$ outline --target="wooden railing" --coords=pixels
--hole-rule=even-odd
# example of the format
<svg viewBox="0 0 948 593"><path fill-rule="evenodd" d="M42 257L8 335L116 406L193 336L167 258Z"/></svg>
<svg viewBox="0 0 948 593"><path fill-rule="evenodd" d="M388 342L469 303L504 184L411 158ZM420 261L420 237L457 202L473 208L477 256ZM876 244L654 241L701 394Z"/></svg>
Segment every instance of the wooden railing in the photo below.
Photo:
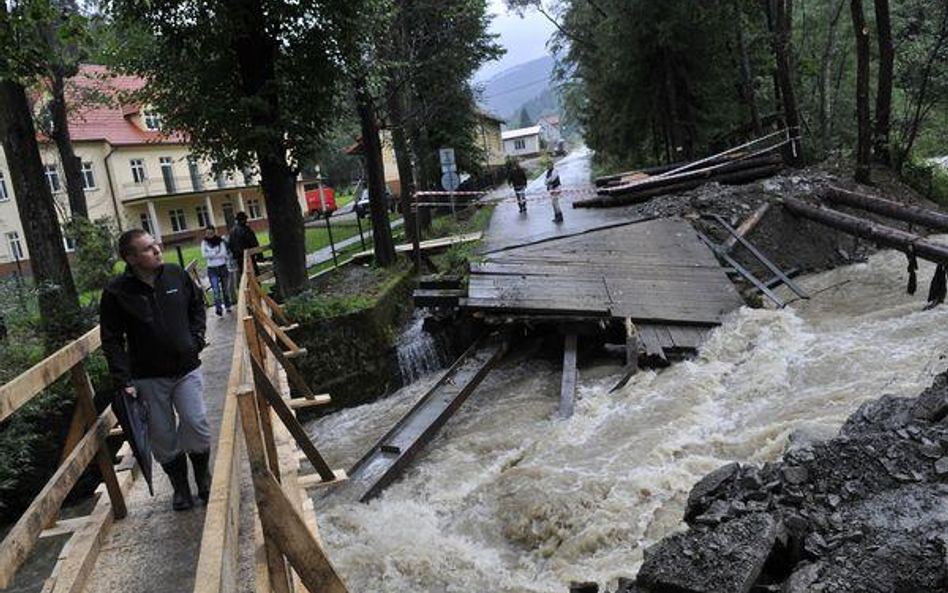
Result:
<svg viewBox="0 0 948 593"><path fill-rule="evenodd" d="M240 515L253 509L240 509L240 478L239 449L244 446L249 460L259 529L255 531L258 563L257 591L289 592L295 590L342 593L347 589L326 556L319 541L311 505L305 505L301 489L339 484L347 479L344 471L331 469L295 417L294 410L328 403L330 397L313 393L290 359L306 353L286 334L296 326L289 326L280 306L264 291L255 274L251 257L268 249L263 247L246 251L236 311L241 322L236 329L233 354L212 485L194 591L198 593L232 592L238 589L239 535ZM312 476L299 477L297 446L316 471ZM285 378L303 397L290 399L283 383ZM238 423L244 436L243 442L237 438Z"/></svg>
<svg viewBox="0 0 948 593"><path fill-rule="evenodd" d="M76 404L59 467L0 544L0 588L7 588L19 569L24 563L40 537L53 535L70 534L68 553L64 551L43 591L79 591L92 568L102 536L114 519L126 517L124 493L134 479L136 472L126 471L119 480L106 440L117 421L110 407L100 414L96 414L93 385L83 363L101 347L100 332L96 327L34 366L0 388L0 421L5 420L68 373L76 398ZM109 501L100 500L89 516L76 519L58 521L61 505L93 459L101 473Z"/></svg>

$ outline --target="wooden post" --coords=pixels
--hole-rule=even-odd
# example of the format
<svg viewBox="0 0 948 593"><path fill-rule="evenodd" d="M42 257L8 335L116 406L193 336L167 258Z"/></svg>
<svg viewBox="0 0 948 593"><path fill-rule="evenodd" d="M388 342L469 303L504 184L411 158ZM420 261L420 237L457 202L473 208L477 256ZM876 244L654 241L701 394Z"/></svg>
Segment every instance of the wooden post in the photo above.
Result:
<svg viewBox="0 0 948 593"><path fill-rule="evenodd" d="M763 203L760 207L739 225L736 230L738 235L745 238L749 235L769 210L771 203L769 201ZM727 252L732 251L738 241L737 236L728 236L721 244L721 248Z"/></svg>
<svg viewBox="0 0 948 593"><path fill-rule="evenodd" d="M266 454L271 469L279 481L280 472L279 459L274 437L269 406L265 399L258 397L254 393L254 399L259 409L260 422ZM251 359L257 361L262 367L263 363L263 351L253 321L253 317L249 316L244 318L244 330Z"/></svg>
<svg viewBox="0 0 948 593"><path fill-rule="evenodd" d="M106 440L104 438L96 454L96 461L106 487L111 504L113 516L116 520L124 518L127 514L127 509L111 457ZM71 369L72 381L77 397L77 412L81 412L84 418L86 426L90 426L94 423L97 416L94 403L94 389L88 374L84 368L83 363L79 363Z"/></svg>
<svg viewBox="0 0 948 593"><path fill-rule="evenodd" d="M641 344L641 337L636 327L632 321L631 317L626 317L624 321L626 337L626 364L623 377L609 392L613 392L625 386L628 382L637 372L639 368L638 356Z"/></svg>
<svg viewBox="0 0 948 593"><path fill-rule="evenodd" d="M572 416L573 412L576 389L577 373L576 365L577 349L577 336L574 332L566 335L564 342L564 352L560 402L559 409L559 416L564 419Z"/></svg>
<svg viewBox="0 0 948 593"><path fill-rule="evenodd" d="M261 433L261 420L256 403L257 398L251 386L241 386L236 394L247 451L259 513L265 494L258 486L258 482L266 482L260 478L268 476L273 479L268 460L268 451ZM272 588L275 593L288 593L292 590L286 564L284 559L266 524L269 520L261 514L260 519L264 531L268 570Z"/></svg>
<svg viewBox="0 0 948 593"><path fill-rule="evenodd" d="M116 420L110 409L102 414L51 478L0 544L0 589L8 587L12 581L18 568L23 564L50 518L58 512L63 501L76 483L89 463L98 451Z"/></svg>

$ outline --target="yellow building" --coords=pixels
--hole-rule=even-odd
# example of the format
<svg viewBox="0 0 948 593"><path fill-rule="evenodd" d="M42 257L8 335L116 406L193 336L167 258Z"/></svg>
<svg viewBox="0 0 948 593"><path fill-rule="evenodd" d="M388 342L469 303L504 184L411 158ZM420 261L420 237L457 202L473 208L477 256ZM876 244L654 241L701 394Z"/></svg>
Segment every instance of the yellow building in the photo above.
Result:
<svg viewBox="0 0 948 593"><path fill-rule="evenodd" d="M76 154L82 162L82 176L90 218L111 217L120 230L143 227L166 245L192 242L209 223L224 232L232 227L236 212L246 211L252 227L259 230L267 227L266 210L256 171L231 171L221 174L213 174L211 164L192 155L185 137L162 132L160 117L142 105L97 105L79 109L70 115L70 132ZM27 272L29 256L15 201L6 158L0 147L0 275L15 270L19 259L20 268ZM105 77L105 68L85 65L71 83L78 87L95 87L111 95L140 88L143 82L135 77ZM70 213L59 155L54 144L43 141L40 146L47 179L62 220L68 220ZM301 183L297 183L297 196L304 213L306 205Z"/></svg>

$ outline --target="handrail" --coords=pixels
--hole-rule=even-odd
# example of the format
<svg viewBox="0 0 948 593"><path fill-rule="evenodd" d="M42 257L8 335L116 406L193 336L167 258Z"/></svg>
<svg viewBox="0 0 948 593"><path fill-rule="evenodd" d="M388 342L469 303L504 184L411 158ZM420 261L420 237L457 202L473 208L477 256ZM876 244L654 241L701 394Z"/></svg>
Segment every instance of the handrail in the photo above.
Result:
<svg viewBox="0 0 948 593"><path fill-rule="evenodd" d="M237 323L230 373L226 391L213 471L212 485L205 520L195 580L194 593L213 593L237 591L238 585L240 502L240 456L241 440L238 435L237 391L252 380L245 368L246 344L243 323ZM241 319L247 315L247 288L249 275L245 273L240 278L236 308L236 318Z"/></svg>
<svg viewBox="0 0 948 593"><path fill-rule="evenodd" d="M293 589L292 575L298 576L298 585L312 592L346 593L346 588L324 553L316 535L314 522L304 509L298 490L302 487L292 466L298 457L293 453L286 468L280 463L279 454L295 442L317 470L319 481L308 480L309 487L336 485L347 479L344 471L330 469L293 414L293 409L326 403L329 396L317 396L305 388L303 404L286 399L286 393L279 388L279 369L285 370L288 379L299 387L302 378L288 358L306 353L284 334L292 327L281 327L271 316L275 316L285 323L280 307L260 287L252 262L253 256L267 250L268 245L245 251L237 306L238 326L235 333L234 349L209 505L206 517L194 593L217 593L237 590L240 505L237 425L239 421L251 470L256 514L261 528L255 531L259 591L288 591Z"/></svg>
<svg viewBox="0 0 948 593"><path fill-rule="evenodd" d="M26 560L45 528L56 521L63 502L90 463L95 460L107 489L113 518L121 520L127 513L122 489L115 471L106 440L117 420L109 407L97 416L95 408L92 384L83 362L101 346L100 331L96 327L27 370L0 388L0 420L6 419L63 376L69 373L76 396L76 406L69 432L65 440L62 460L58 468L0 544L0 589L8 587L19 569ZM77 570L60 576L60 582L71 582L71 590L80 590L88 572ZM86 558L95 553L87 547L79 546ZM99 530L106 528L107 522L101 521L95 524Z"/></svg>

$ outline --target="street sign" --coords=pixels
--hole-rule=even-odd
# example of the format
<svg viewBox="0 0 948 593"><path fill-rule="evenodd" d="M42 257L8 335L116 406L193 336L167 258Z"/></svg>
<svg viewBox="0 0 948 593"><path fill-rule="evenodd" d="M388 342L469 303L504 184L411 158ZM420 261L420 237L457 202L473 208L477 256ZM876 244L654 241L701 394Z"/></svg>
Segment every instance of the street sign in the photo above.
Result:
<svg viewBox="0 0 948 593"><path fill-rule="evenodd" d="M450 171L456 171L456 166L455 153L453 148L443 148L439 150L439 156L441 165L441 169L444 174Z"/></svg>
<svg viewBox="0 0 948 593"><path fill-rule="evenodd" d="M460 178L456 171L445 171L441 178L441 185L445 191L455 191L460 184Z"/></svg>

